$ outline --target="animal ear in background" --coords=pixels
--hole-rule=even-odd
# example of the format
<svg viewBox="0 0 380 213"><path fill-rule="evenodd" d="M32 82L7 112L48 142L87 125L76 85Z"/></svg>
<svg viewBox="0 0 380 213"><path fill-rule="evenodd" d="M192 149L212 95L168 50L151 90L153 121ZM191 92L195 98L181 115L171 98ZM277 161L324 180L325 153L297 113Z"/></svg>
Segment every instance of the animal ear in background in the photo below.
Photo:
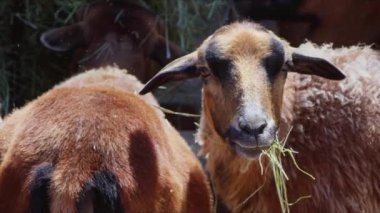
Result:
<svg viewBox="0 0 380 213"><path fill-rule="evenodd" d="M71 25L52 29L45 32L40 36L40 40L43 45L47 48L51 50L60 52L67 51L83 43L84 41L84 35L82 25L79 23Z"/></svg>
<svg viewBox="0 0 380 213"><path fill-rule="evenodd" d="M159 71L155 76L146 83L144 87L140 92L141 95L145 94L168 82L173 81L177 81L192 78L198 77L200 74L199 70L196 68L197 58L197 52L195 51L177 59L170 63Z"/></svg>
<svg viewBox="0 0 380 213"><path fill-rule="evenodd" d="M315 75L329 79L334 80L343 80L345 77L341 70L326 60L321 58L308 56L297 53L293 53L292 56L292 63L288 64L290 69L287 71L294 72L295 72L303 74Z"/></svg>

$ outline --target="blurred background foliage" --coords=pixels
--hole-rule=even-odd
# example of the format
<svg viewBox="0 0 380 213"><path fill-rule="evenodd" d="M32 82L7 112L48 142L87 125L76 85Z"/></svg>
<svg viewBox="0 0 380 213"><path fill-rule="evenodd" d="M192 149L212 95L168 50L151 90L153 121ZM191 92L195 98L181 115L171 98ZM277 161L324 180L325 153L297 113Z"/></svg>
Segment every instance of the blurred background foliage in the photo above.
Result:
<svg viewBox="0 0 380 213"><path fill-rule="evenodd" d="M39 41L39 36L45 31L53 27L58 27L75 22L75 14L82 4L94 2L93 0L2 0L0 4L0 86L1 115L5 115L10 112L13 108L21 106L39 95L67 77L72 52L57 53L44 48ZM230 14L230 1L226 0L137 0L130 1L157 13L165 21L167 38L173 41L186 51L193 49L209 34L227 21Z"/></svg>

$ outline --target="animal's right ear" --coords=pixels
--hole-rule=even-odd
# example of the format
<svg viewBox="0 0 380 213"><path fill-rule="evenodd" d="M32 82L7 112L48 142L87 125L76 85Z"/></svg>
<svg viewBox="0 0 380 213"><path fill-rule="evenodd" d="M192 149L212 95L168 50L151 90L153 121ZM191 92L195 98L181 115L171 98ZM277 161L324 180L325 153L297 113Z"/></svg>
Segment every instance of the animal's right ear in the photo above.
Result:
<svg viewBox="0 0 380 213"><path fill-rule="evenodd" d="M289 71L303 74L316 75L327 79L334 80L341 80L345 78L345 76L342 71L328 61L322 58L309 56L297 53L292 53L292 63L287 65L289 65L291 69Z"/></svg>
<svg viewBox="0 0 380 213"><path fill-rule="evenodd" d="M84 41L84 34L82 26L79 22L75 24L71 25L53 29L49 30L45 32L40 36L40 40L43 45L49 49L60 52L66 51L71 49L83 43Z"/></svg>
<svg viewBox="0 0 380 213"><path fill-rule="evenodd" d="M198 57L197 54L197 50L191 53L177 59L173 61L160 70L153 78L148 81L140 92L141 95L145 94L155 89L161 85L171 81L177 81L192 78L199 77L200 73L196 66L197 61Z"/></svg>

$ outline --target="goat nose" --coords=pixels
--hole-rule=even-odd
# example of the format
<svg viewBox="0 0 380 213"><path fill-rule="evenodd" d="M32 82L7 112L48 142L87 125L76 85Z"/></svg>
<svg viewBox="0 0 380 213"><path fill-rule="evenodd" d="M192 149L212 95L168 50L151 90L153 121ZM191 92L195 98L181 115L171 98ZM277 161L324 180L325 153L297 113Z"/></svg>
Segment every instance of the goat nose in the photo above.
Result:
<svg viewBox="0 0 380 213"><path fill-rule="evenodd" d="M253 135L256 137L261 134L263 134L264 131L267 126L267 124L266 120L262 119L259 119L252 122L248 122L247 120L243 119L239 119L239 128L243 131L248 134Z"/></svg>

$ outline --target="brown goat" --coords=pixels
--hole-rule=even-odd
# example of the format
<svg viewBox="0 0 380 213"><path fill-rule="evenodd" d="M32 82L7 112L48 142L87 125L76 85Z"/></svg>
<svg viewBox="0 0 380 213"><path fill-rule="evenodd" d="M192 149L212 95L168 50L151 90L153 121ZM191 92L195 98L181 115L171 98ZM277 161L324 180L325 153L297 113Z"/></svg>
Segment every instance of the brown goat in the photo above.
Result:
<svg viewBox="0 0 380 213"><path fill-rule="evenodd" d="M76 50L73 57L71 66L74 71L81 70L86 70L103 66L116 64L118 67L126 69L144 83L156 73L150 66L149 60L153 59L162 66L166 65L169 61L182 55L182 51L174 44L169 42L167 43L162 35L164 27L158 16L145 9L130 3L114 2L99 2L91 4L86 4L79 9L77 13L77 22L71 25L49 30L41 35L40 39L43 45L51 50L58 51Z"/></svg>
<svg viewBox="0 0 380 213"><path fill-rule="evenodd" d="M380 168L380 146L379 142L380 110L378 106L380 93L377 69L370 73L371 66L360 66L345 74L349 77L344 81L329 81L322 78L340 80L346 77L341 71L325 59L303 55L271 32L256 24L248 22L241 22L222 27L204 41L197 50L169 64L146 84L141 94L148 92L165 82L201 76L203 83L203 101L201 121L199 131L199 140L208 156L207 167L214 183L217 194L232 212L281 212L271 169L264 169L264 174L261 173L258 157L262 151L268 148L274 140L277 132L282 139L291 126L295 126L288 139L287 145L299 152L296 157L300 166L316 177L315 181L298 171L290 158L284 157L282 165L291 178L287 183L289 201L294 202L301 196L311 195L311 199L303 200L289 208L294 212L377 212L380 207L380 174L374 170ZM337 61L352 61L361 51L357 51L350 56L341 56ZM262 158L263 169L269 166L267 158ZM298 75L291 72L310 75Z"/></svg>
<svg viewBox="0 0 380 213"><path fill-rule="evenodd" d="M134 94L143 87L134 77L114 68L104 68L100 70L93 70L79 75L52 89L34 101L5 118L0 129L0 156L2 160L0 166L0 211L9 213L48 212L211 212L211 195L206 177L199 163L177 131L170 125L159 110L151 105L157 104L152 95L141 97Z"/></svg>

